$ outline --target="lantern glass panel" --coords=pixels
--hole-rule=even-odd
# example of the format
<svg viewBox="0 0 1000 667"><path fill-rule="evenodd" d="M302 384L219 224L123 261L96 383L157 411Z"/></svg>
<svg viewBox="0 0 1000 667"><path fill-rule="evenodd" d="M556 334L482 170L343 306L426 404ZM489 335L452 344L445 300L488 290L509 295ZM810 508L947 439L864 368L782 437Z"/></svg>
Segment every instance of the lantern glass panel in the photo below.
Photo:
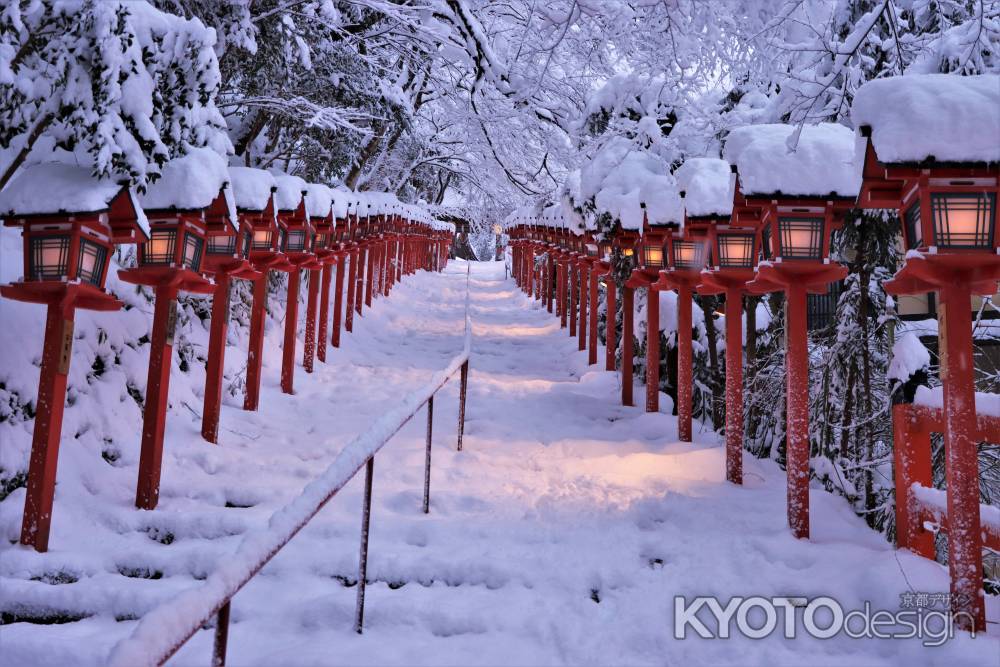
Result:
<svg viewBox="0 0 1000 667"><path fill-rule="evenodd" d="M644 266L651 268L660 268L664 266L663 247L658 243L649 243L644 245Z"/></svg>
<svg viewBox="0 0 1000 667"><path fill-rule="evenodd" d="M994 193L931 193L931 202L934 224L935 245L948 248L991 248L993 244L993 232L996 203Z"/></svg>
<svg viewBox="0 0 1000 667"><path fill-rule="evenodd" d="M598 257L598 244L586 244L586 254L591 257Z"/></svg>
<svg viewBox="0 0 1000 667"><path fill-rule="evenodd" d="M911 249L923 246L920 203L918 198L905 213L903 223L904 223L905 241L907 249Z"/></svg>
<svg viewBox="0 0 1000 667"><path fill-rule="evenodd" d="M673 247L673 265L675 269L700 269L705 267L705 244L699 241L691 241L675 240L672 245Z"/></svg>
<svg viewBox="0 0 1000 667"><path fill-rule="evenodd" d="M273 232L269 229L259 229L253 231L252 249L265 251L272 250L272 244Z"/></svg>
<svg viewBox="0 0 1000 667"><path fill-rule="evenodd" d="M718 264L720 268L753 268L755 259L753 253L754 235L747 233L719 233L718 238Z"/></svg>
<svg viewBox="0 0 1000 667"><path fill-rule="evenodd" d="M84 238L80 238L77 275L80 280L98 287L102 286L108 254L108 247Z"/></svg>
<svg viewBox="0 0 1000 667"><path fill-rule="evenodd" d="M790 217L788 218L779 218L779 230L781 245L781 258L786 259L821 260L823 249L823 234L824 222L823 218Z"/></svg>
<svg viewBox="0 0 1000 667"><path fill-rule="evenodd" d="M210 255L226 255L231 256L235 254L238 239L236 235L215 235L207 237L207 253Z"/></svg>
<svg viewBox="0 0 1000 667"><path fill-rule="evenodd" d="M612 251L612 244L609 242L602 242L600 245L600 254L603 259L609 257Z"/></svg>
<svg viewBox="0 0 1000 667"><path fill-rule="evenodd" d="M306 248L306 242L307 236L305 230L294 230L287 233L285 251L294 252L304 252Z"/></svg>
<svg viewBox="0 0 1000 667"><path fill-rule="evenodd" d="M170 230L154 230L151 232L150 239L143 244L142 261L143 264L171 264L174 262L176 245L177 232L174 228Z"/></svg>
<svg viewBox="0 0 1000 667"><path fill-rule="evenodd" d="M184 241L182 261L182 265L194 271L199 271L201 264L204 243L203 239L189 232L184 235Z"/></svg>
<svg viewBox="0 0 1000 667"><path fill-rule="evenodd" d="M68 271L70 236L58 236L30 237L30 245L28 274L32 280L61 280L65 278Z"/></svg>

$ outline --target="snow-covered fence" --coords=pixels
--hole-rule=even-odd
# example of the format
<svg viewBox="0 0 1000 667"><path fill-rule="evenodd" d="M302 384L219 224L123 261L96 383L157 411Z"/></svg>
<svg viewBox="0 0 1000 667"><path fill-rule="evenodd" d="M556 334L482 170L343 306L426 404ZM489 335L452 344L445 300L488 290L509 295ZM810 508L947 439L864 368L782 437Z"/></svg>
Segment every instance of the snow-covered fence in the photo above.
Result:
<svg viewBox="0 0 1000 667"><path fill-rule="evenodd" d="M465 315L465 333L463 349L422 388L410 394L347 445L321 475L305 487L300 495L271 516L266 527L247 534L235 552L198 587L188 590L143 616L133 633L114 647L107 662L110 667L137 667L145 665L162 665L172 656L215 615L216 621L212 666L225 665L231 599L277 555L362 468L366 468L355 630L360 633L363 619L368 532L374 457L417 413L423 405L428 405L427 449L424 486L424 513L429 509L429 478L434 396L456 373L460 373L460 387L457 450L462 449L472 327L469 312L469 272L467 268Z"/></svg>
<svg viewBox="0 0 1000 667"><path fill-rule="evenodd" d="M931 458L931 434L946 431L941 389L931 390L920 388L914 404L898 404L893 407L897 538L898 546L930 559L935 559L934 532L949 532L949 504L946 491L933 488ZM952 545L952 549L965 548L971 539L972 544L967 548L980 549L984 546L994 550L1000 550L1000 511L989 505L980 505L980 535L974 535L962 530ZM1000 442L1000 420L996 395L976 393L977 421L975 432L979 441Z"/></svg>

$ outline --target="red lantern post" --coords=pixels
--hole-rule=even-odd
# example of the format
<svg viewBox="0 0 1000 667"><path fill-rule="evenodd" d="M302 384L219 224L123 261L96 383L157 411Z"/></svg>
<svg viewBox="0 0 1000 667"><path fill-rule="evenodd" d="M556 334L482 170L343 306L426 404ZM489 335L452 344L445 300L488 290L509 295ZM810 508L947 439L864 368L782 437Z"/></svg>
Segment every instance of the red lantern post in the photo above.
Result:
<svg viewBox="0 0 1000 667"><path fill-rule="evenodd" d="M275 174L277 188L275 196L279 224L284 224L284 241L283 250L291 268L288 273L288 277L281 375L281 391L289 395L294 393L294 361L297 342L298 300L302 270L322 268L313 251L314 229L307 208L307 184L300 178L285 174Z"/></svg>
<svg viewBox="0 0 1000 667"><path fill-rule="evenodd" d="M42 553L48 549L60 439L68 376L71 361L75 310L115 311L123 304L104 289L114 243L137 242L149 237L144 214L128 186L93 178L87 169L72 165L44 164L23 168L0 194L0 211L5 225L22 227L24 254L24 280L0 287L0 294L9 299L47 305L47 313L24 510L20 542Z"/></svg>
<svg viewBox="0 0 1000 667"><path fill-rule="evenodd" d="M326 186L319 184L307 184L306 205L310 220L314 228L313 246L317 267L310 270L307 303L306 325L303 358L303 367L308 374L314 371L314 357L325 362L327 343L327 324L331 267L336 260L335 245L333 237L334 216L333 207L333 192ZM317 332L317 309L319 320Z"/></svg>
<svg viewBox="0 0 1000 667"><path fill-rule="evenodd" d="M638 263L625 285L632 289L645 288L647 292L647 302L646 321L647 325L646 366L646 399L645 408L647 412L659 412L659 362L660 358L659 303L659 290L667 286L661 279L661 271L667 266L665 254L667 237L671 229L676 228L676 222L665 220L650 224L645 205L641 204L643 211L643 233L638 242Z"/></svg>
<svg viewBox="0 0 1000 667"><path fill-rule="evenodd" d="M756 278L748 288L759 292L784 291L786 304L786 469L788 480L788 521L794 535L799 538L809 537L809 488L810 470L808 356L806 297L808 292L827 293L829 283L842 279L847 269L829 260L831 231L841 220L844 213L853 207L859 181L853 169L854 138L850 130L833 123L802 127L796 152L789 152L787 142L798 128L784 125L761 125L738 128L731 133L726 146L727 155L737 171L734 208L759 208L766 258L758 264ZM823 155L823 161L814 161L816 155ZM816 179L817 170L824 176Z"/></svg>
<svg viewBox="0 0 1000 667"><path fill-rule="evenodd" d="M1000 94L996 77L949 77L950 93L944 97L938 92L942 76L906 76L871 82L860 89L852 110L866 142L860 207L898 209L907 253L904 265L884 287L888 293L899 295L937 293L945 455L948 550L952 610L957 626L978 632L986 630L983 582L983 529L980 516L980 486L977 450L977 422L972 331L972 296L996 294L1000 280L1000 224L1000 139L996 135ZM916 91L941 103L920 108L905 103ZM896 489L898 506L911 504L911 489ZM886 107L895 110L891 116L883 112Z"/></svg>
<svg viewBox="0 0 1000 667"><path fill-rule="evenodd" d="M622 287L622 301L623 319L621 372L622 376L622 405L627 406L634 406L633 394L634 382L633 376L634 366L634 289L626 282ZM639 233L629 230L621 230L616 235L615 241L625 259L634 267L636 262L635 251L636 247L639 242Z"/></svg>
<svg viewBox="0 0 1000 667"><path fill-rule="evenodd" d="M149 187L141 202L150 221L150 239L138 245L138 267L119 271L119 276L123 281L154 288L155 301L143 421L136 506L141 509L154 509L158 502L172 353L177 321L177 298L180 291L211 295L215 287L201 275L207 227L206 211L218 195L228 176L223 159L210 151L199 151L166 164L161 179Z"/></svg>
<svg viewBox="0 0 1000 667"><path fill-rule="evenodd" d="M206 211L207 234L206 241L206 251L202 264L202 272L212 277L215 283L211 319L202 420L202 436L208 442L217 443L221 406L226 344L230 312L230 290L233 279L255 280L261 276L248 261L253 232L251 225L239 216L232 187L227 181L225 187Z"/></svg>

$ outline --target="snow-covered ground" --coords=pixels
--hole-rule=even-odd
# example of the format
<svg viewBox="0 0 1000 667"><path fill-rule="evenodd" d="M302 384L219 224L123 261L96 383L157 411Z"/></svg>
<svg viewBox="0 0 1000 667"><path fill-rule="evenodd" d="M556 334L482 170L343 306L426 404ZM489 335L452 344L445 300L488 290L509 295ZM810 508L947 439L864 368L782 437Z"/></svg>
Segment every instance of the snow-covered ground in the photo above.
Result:
<svg viewBox="0 0 1000 667"><path fill-rule="evenodd" d="M589 370L584 356L554 318L503 278L502 264L476 264L470 281L473 335L465 451L455 452L457 383L448 383L436 402L430 515L421 514L424 420L421 414L376 458L365 632L353 633L362 478L361 474L233 600L228 665L412 664L708 664L997 665L998 600L987 600L992 637L958 637L938 648L924 648L919 640L783 639L780 630L765 640L673 638L674 596L801 596L832 595L847 609L899 609L901 593L948 591L946 569L893 548L852 513L845 502L817 488L812 493L812 540L794 541L786 527L784 474L771 462L746 459L743 488L724 482L724 452L715 436L702 434L696 444L677 443L674 418L620 406L617 375ZM396 399L425 382L462 348L466 264L454 261L445 273L412 275L368 312L311 378L298 370L294 398L277 391L277 359L268 368L260 413L224 407L220 447L201 441L196 420L172 419L167 437L160 508L150 513L132 509L136 456L115 467L62 458L50 553L41 555L5 541L0 557L3 608L58 609L81 620L56 624L14 623L0 626L0 665L100 665L116 642L129 635L144 611L197 582L236 548L241 534L263 522L329 464L339 449ZM200 632L170 664L208 664L212 632ZM3 535L16 535L23 489L0 505Z"/></svg>

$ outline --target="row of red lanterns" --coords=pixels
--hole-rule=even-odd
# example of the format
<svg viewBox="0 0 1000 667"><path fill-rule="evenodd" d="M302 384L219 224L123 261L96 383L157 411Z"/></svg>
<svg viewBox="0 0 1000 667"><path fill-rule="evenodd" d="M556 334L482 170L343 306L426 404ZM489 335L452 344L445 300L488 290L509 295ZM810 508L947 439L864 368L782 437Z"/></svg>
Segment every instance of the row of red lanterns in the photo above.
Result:
<svg viewBox="0 0 1000 667"><path fill-rule="evenodd" d="M966 601L960 609L978 630L985 629L977 459L976 455L971 296L995 294L1000 278L1000 215L1000 166L993 162L897 164L878 160L869 128L860 129L866 144L861 191L857 197L825 196L743 195L737 173L733 181L733 205L729 215L685 216L685 226L650 224L645 213L642 233L623 229L610 238L572 231L537 218L514 218L510 230L515 278L527 293L537 295L550 306L554 297L564 325L569 310L571 323L577 299L582 324L586 307L583 283L590 282L590 303L596 304L596 284L602 277L607 284L607 370L614 370L616 285L608 276L613 251L632 259L633 270L623 289L622 401L632 405L632 299L635 288L649 289L647 322L658 322L658 289L678 291L678 428L681 441L691 441L691 304L693 292L726 295L726 477L730 482L742 484L743 399L742 394L742 303L744 295L783 291L786 305L786 424L789 526L796 537L809 537L809 435L806 294L826 292L830 283L844 278L847 269L830 259L831 236L852 209L896 209L900 215L908 261L884 287L891 295L938 292L942 312L942 380L945 394L948 510L952 543L950 559L953 598ZM656 326L647 326L647 411L658 410L659 333ZM591 364L597 363L596 316L591 305ZM566 274L575 287L580 296L567 295ZM556 296L550 294L553 274L558 285ZM548 258L536 268L535 257ZM581 323L580 350L585 346Z"/></svg>
<svg viewBox="0 0 1000 667"><path fill-rule="evenodd" d="M287 272L288 283L281 381L282 392L293 393L299 279L303 269L310 272L303 367L312 373L315 356L325 362L328 332L330 282L336 270L332 346L339 347L342 311L346 294L345 329L352 331L353 316L372 304L372 295L388 295L395 282L419 269L439 271L446 265L453 233L420 218L418 212L396 201L373 207L357 198L337 214L332 197L345 195L292 177L241 167L226 168L220 157L206 151L197 151L166 166L163 180L188 185L171 193L168 182L138 198L130 187L92 178L85 170L71 165L43 164L25 168L0 195L4 225L22 227L25 272L22 281L0 287L4 298L48 305L21 542L43 552L48 546L60 435L77 309L115 311L124 304L104 289L115 245L136 244L137 266L119 271L119 279L154 289L155 302L143 422L136 506L148 510L157 506L172 352L177 318L177 298L180 291L213 296L202 427L204 440L217 443L231 280L240 278L254 283L244 410L256 410L259 404L268 271ZM192 204L190 178L209 178L213 172L218 182L207 187L215 192ZM200 160L217 168L202 172L191 162ZM345 294L344 277L347 263L350 267Z"/></svg>

